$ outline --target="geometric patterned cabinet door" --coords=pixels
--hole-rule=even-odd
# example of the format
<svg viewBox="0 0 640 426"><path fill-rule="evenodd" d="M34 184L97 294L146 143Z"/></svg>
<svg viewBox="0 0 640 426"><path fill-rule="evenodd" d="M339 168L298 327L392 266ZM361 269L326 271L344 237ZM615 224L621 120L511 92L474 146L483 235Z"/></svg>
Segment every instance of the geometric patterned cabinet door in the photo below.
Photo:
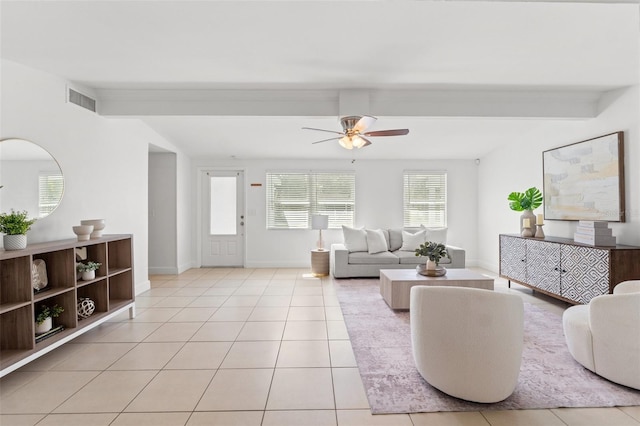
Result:
<svg viewBox="0 0 640 426"><path fill-rule="evenodd" d="M562 245L542 241L532 240L526 240L527 258L526 268L527 270L527 282L540 289L556 294L561 294L564 282L561 283L561 260L560 249Z"/></svg>
<svg viewBox="0 0 640 426"><path fill-rule="evenodd" d="M599 295L607 294L609 290L609 251L605 250L588 247L565 245L561 245L561 263L563 271L561 282L561 296L581 303L586 304L593 298Z"/></svg>
<svg viewBox="0 0 640 426"><path fill-rule="evenodd" d="M526 282L526 240L525 240L504 235L500 235L500 275L520 282Z"/></svg>

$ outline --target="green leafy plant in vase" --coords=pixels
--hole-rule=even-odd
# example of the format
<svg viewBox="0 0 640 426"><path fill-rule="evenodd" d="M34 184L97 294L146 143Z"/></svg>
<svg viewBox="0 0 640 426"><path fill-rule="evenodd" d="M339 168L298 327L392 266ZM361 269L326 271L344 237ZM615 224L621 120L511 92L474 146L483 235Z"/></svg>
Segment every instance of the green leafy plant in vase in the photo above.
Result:
<svg viewBox="0 0 640 426"><path fill-rule="evenodd" d="M26 234L37 219L28 219L28 211L16 211L12 208L10 213L0 213L0 232L5 234L3 238L3 243L5 250L18 250L26 248L27 244L27 238Z"/></svg>
<svg viewBox="0 0 640 426"><path fill-rule="evenodd" d="M76 263L76 269L81 275L82 280L86 280L84 281L95 279L95 271L103 264L96 262L88 261L84 263Z"/></svg>
<svg viewBox="0 0 640 426"><path fill-rule="evenodd" d="M438 267L440 260L444 257L448 255L445 245L441 243L433 242L428 241L420 245L415 251L415 256L421 256L426 257L430 260L427 261L426 269L430 270L434 270Z"/></svg>
<svg viewBox="0 0 640 426"><path fill-rule="evenodd" d="M509 194L508 199L510 208L515 211L522 211L523 213L520 218L520 231L524 236L523 230L528 227L530 235L524 235L526 236L532 236L533 232L530 231L535 228L536 222L536 217L532 211L541 206L543 199L543 195L539 189L535 187L531 187L524 192L513 192Z"/></svg>
<svg viewBox="0 0 640 426"><path fill-rule="evenodd" d="M60 316L60 314L64 312L64 308L56 304L51 307L44 304L40 306L39 311L35 319L36 328L35 330L36 334L41 334L46 332L50 330L53 326L53 318L56 318Z"/></svg>

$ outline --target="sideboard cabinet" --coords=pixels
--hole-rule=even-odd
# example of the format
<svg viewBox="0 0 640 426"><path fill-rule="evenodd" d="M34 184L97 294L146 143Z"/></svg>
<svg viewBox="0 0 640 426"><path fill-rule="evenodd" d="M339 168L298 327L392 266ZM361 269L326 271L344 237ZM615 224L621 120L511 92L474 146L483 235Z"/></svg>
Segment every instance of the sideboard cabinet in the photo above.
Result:
<svg viewBox="0 0 640 426"><path fill-rule="evenodd" d="M135 316L135 302L132 243L132 235L107 235L101 238L85 241L67 240L29 245L25 250L9 251L0 251L0 378L5 375L128 309L130 317ZM35 334L35 315L41 305L57 305L65 309L54 321L61 330L45 339ZM80 281L80 274L76 272L76 252L86 254L86 259L101 263L94 280ZM34 288L33 264L43 265L44 261L46 276L47 285L37 292ZM84 319L78 316L78 300L87 298L94 302L95 308L92 314Z"/></svg>
<svg viewBox="0 0 640 426"><path fill-rule="evenodd" d="M500 276L546 294L573 304L586 304L594 297L612 292L615 285L625 280L640 279L640 247L618 245L614 247L592 246L577 243L567 238L547 237L543 239L502 234L500 238Z"/></svg>

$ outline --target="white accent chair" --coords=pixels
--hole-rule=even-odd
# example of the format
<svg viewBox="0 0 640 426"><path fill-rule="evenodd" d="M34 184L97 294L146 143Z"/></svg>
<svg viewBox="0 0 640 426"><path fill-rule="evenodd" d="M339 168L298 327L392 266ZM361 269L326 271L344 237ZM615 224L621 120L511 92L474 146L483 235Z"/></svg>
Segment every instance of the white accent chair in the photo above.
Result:
<svg viewBox="0 0 640 426"><path fill-rule="evenodd" d="M613 294L601 295L592 299L589 304L569 307L563 314L563 325L566 342L570 353L577 362L597 374L613 382L640 390L640 279L620 283L614 287Z"/></svg>
<svg viewBox="0 0 640 426"><path fill-rule="evenodd" d="M430 286L413 286L410 295L410 319L413 354L417 369L427 382L448 395L473 402L488 403L502 401L511 395L516 388L521 365L523 345L524 309L521 297L514 295L473 288Z"/></svg>

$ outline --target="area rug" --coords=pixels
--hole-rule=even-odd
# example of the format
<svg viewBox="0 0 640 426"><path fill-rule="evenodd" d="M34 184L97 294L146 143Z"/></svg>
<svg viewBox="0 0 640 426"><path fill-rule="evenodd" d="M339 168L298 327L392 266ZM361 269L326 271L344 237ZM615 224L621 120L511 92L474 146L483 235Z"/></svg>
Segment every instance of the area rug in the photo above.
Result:
<svg viewBox="0 0 640 426"><path fill-rule="evenodd" d="M522 364L517 387L513 394L502 402L491 404L472 403L449 396L429 385L416 370L411 349L409 314L406 310L396 312L390 309L380 296L378 279L346 280L336 280L337 293L362 379L373 414L429 412L557 408L562 407L603 407L640 405L640 392L608 381L584 368L571 357L565 343L560 316L525 302L525 337Z"/></svg>

